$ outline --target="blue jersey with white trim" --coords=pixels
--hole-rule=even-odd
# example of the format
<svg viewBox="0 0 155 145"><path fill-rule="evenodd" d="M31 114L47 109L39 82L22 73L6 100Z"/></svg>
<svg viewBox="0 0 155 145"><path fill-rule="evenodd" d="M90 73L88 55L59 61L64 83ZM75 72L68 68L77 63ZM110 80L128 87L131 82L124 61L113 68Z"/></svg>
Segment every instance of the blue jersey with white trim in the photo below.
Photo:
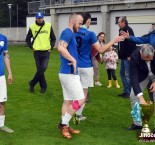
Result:
<svg viewBox="0 0 155 145"><path fill-rule="evenodd" d="M91 45L96 43L98 41L96 36L94 32L90 31L89 30L84 28L80 28L78 32L74 35L76 35L77 48L78 54L78 62L77 66L80 68L85 68L92 67L92 63L91 50Z"/></svg>
<svg viewBox="0 0 155 145"><path fill-rule="evenodd" d="M5 72L3 71L5 70L4 63L4 52L7 51L8 51L7 40L6 36L5 36L1 34L0 35L0 76L3 76Z"/></svg>
<svg viewBox="0 0 155 145"><path fill-rule="evenodd" d="M77 61L78 58L77 53L77 49L75 37L74 33L68 28L66 28L61 34L60 39L59 37L59 41L61 40L65 41L68 45L68 47L67 48L71 56L75 58L74 59ZM60 58L61 64L60 70L59 72L63 74L73 74L74 72L73 66L68 64L71 62L65 58L60 54ZM77 71L76 74L78 74Z"/></svg>

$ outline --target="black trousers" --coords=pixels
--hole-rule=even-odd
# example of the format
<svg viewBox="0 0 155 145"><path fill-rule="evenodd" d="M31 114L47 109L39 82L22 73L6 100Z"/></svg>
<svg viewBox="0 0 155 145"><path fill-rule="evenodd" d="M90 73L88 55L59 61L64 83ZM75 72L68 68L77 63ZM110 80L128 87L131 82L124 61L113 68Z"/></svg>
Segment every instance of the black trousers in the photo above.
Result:
<svg viewBox="0 0 155 145"><path fill-rule="evenodd" d="M115 70L113 69L107 69L108 80L112 80L112 76L114 80L117 80L115 73Z"/></svg>
<svg viewBox="0 0 155 145"><path fill-rule="evenodd" d="M35 75L32 80L31 79L30 85L34 87L39 81L39 83L41 88L45 88L46 90L47 86L47 85L44 73L45 73L46 69L47 69L49 60L50 52L46 51L34 51L34 56L36 64L37 71Z"/></svg>

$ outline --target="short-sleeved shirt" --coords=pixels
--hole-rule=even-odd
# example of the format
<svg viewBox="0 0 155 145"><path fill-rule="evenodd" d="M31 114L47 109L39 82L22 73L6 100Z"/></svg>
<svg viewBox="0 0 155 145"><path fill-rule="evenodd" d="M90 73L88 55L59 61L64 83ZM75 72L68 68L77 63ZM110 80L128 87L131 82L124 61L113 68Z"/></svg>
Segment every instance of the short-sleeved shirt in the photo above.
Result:
<svg viewBox="0 0 155 145"><path fill-rule="evenodd" d="M4 63L4 52L8 51L7 40L7 38L3 35L0 34L0 76L3 76L5 72L3 71L5 70Z"/></svg>
<svg viewBox="0 0 155 145"><path fill-rule="evenodd" d="M77 53L77 49L75 37L74 33L68 28L66 28L61 34L60 39L59 37L59 41L61 40L65 41L68 45L68 47L67 48L71 56L74 57L74 58L77 62L78 57ZM69 65L70 61L65 58L60 54L60 57L61 65L59 73L66 74L72 74L74 73L74 69L72 65ZM77 71L76 74L78 74Z"/></svg>
<svg viewBox="0 0 155 145"><path fill-rule="evenodd" d="M84 28L80 28L78 32L75 34L76 38L77 46L78 58L78 62L77 66L80 68L85 68L92 67L91 49L91 45L96 43L98 41L96 36L95 33Z"/></svg>

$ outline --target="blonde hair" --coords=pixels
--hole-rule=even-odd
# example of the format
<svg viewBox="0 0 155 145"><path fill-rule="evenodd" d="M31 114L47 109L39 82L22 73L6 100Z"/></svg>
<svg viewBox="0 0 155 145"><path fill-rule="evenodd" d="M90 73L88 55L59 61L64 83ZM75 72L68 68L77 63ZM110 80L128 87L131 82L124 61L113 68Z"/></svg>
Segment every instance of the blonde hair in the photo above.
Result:
<svg viewBox="0 0 155 145"><path fill-rule="evenodd" d="M69 22L71 22L71 20L76 19L78 15L81 15L82 17L82 13L78 12L79 13L72 13L69 18Z"/></svg>

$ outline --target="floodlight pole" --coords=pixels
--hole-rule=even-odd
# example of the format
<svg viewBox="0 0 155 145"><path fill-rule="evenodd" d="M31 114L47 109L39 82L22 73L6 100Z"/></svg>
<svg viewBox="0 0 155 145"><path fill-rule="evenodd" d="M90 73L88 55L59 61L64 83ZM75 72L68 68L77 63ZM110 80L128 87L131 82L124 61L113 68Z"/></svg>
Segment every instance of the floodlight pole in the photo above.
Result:
<svg viewBox="0 0 155 145"><path fill-rule="evenodd" d="M18 26L18 4L16 5L17 7L16 11L17 9L17 28Z"/></svg>
<svg viewBox="0 0 155 145"><path fill-rule="evenodd" d="M12 4L8 4L9 11L10 21L10 28L11 26L11 10Z"/></svg>

